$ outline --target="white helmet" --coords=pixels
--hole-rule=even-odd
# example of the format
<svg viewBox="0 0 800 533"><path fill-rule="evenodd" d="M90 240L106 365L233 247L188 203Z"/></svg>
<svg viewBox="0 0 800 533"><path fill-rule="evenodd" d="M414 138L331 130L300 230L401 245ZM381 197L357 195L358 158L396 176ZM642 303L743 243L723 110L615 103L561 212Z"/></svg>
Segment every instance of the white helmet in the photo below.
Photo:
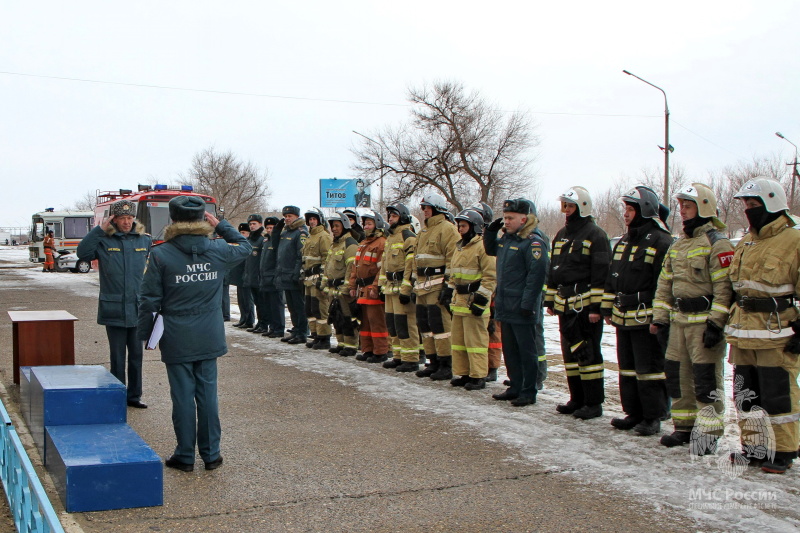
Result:
<svg viewBox="0 0 800 533"><path fill-rule="evenodd" d="M419 234L421 230L421 225L419 220L416 216L412 215L411 216L411 225L415 234Z"/></svg>
<svg viewBox="0 0 800 533"><path fill-rule="evenodd" d="M775 213L789 210L785 192L780 183L772 179L761 177L747 181L734 196L734 198L758 198L764 205L767 211L771 213Z"/></svg>
<svg viewBox="0 0 800 533"><path fill-rule="evenodd" d="M558 197L559 202L567 202L577 205L579 217L587 217L592 216L592 201L588 190L580 186L573 186ZM564 212L563 206L561 211Z"/></svg>
<svg viewBox="0 0 800 533"><path fill-rule="evenodd" d="M717 207L717 202L713 190L705 184L699 183L692 183L675 194L675 199L689 200L695 202L698 208L698 215L703 218L713 218L718 216Z"/></svg>

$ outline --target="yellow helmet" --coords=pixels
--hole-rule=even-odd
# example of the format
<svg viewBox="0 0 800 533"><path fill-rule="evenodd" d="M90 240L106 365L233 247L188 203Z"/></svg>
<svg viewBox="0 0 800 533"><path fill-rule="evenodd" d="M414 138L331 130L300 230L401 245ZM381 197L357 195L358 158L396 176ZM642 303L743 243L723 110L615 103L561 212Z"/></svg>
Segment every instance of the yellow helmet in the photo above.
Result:
<svg viewBox="0 0 800 533"><path fill-rule="evenodd" d="M692 183L675 194L676 199L690 200L696 203L698 208L698 215L703 218L710 218L717 217L717 202L713 190L703 183Z"/></svg>

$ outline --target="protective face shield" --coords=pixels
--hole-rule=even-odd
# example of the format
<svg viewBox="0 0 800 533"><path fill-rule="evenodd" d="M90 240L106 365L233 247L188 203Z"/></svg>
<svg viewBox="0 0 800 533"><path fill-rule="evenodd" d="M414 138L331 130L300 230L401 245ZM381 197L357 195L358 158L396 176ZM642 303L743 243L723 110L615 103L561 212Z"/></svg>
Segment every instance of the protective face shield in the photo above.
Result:
<svg viewBox="0 0 800 533"><path fill-rule="evenodd" d="M774 180L762 177L750 180L744 184L740 190L733 196L738 199L752 197L759 198L765 207L767 212L774 213L789 210L785 192L781 184Z"/></svg>
<svg viewBox="0 0 800 533"><path fill-rule="evenodd" d="M675 199L689 200L697 203L698 212L698 216L702 218L712 218L717 216L717 202L713 192L707 185L700 183L693 183L675 194Z"/></svg>
<svg viewBox="0 0 800 533"><path fill-rule="evenodd" d="M473 232L479 235L483 234L484 221L482 214L471 208L461 211L455 218L456 223L459 221L464 221L468 223L472 226Z"/></svg>
<svg viewBox="0 0 800 533"><path fill-rule="evenodd" d="M448 211L447 203L445 199L440 195L436 193L431 193L424 196L421 202L420 206L427 206L431 207L434 211L440 213L444 213Z"/></svg>
<svg viewBox="0 0 800 533"><path fill-rule="evenodd" d="M341 212L344 214L354 218L355 220L355 224L360 226L362 223L360 215L354 210L352 209L346 209Z"/></svg>
<svg viewBox="0 0 800 533"><path fill-rule="evenodd" d="M489 224L493 221L494 217L494 213L492 209L489 205L484 202L478 202L469 208L476 211L481 214L485 225Z"/></svg>
<svg viewBox="0 0 800 533"><path fill-rule="evenodd" d="M660 203L656 194L653 190L648 187L639 184L619 198L624 202L629 202L639 205L642 218L659 219L659 209Z"/></svg>
<svg viewBox="0 0 800 533"><path fill-rule="evenodd" d="M411 215L411 225L415 234L419 234L421 230L421 224L419 220L415 216Z"/></svg>
<svg viewBox="0 0 800 533"><path fill-rule="evenodd" d="M391 214L394 212L399 216L399 224L402 225L409 224L411 221L411 215L409 209L403 203L398 203L387 206L387 212Z"/></svg>
<svg viewBox="0 0 800 533"><path fill-rule="evenodd" d="M332 221L339 221L342 225L345 231L351 230L351 223L349 217L344 213L340 212L336 212L331 218L329 222Z"/></svg>
<svg viewBox="0 0 800 533"><path fill-rule="evenodd" d="M592 216L592 201L588 190L580 186L573 186L558 197L558 201L576 204L579 217L587 217ZM561 211L564 212L563 206Z"/></svg>

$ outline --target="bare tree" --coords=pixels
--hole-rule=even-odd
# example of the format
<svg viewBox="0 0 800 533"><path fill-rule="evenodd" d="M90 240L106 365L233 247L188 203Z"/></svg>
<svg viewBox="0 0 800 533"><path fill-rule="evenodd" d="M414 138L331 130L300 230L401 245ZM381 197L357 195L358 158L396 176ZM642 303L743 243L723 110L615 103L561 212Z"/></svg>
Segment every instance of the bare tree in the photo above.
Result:
<svg viewBox="0 0 800 533"><path fill-rule="evenodd" d="M96 206L97 200L96 192L88 191L70 206L66 207L66 210L71 211L94 211Z"/></svg>
<svg viewBox="0 0 800 533"><path fill-rule="evenodd" d="M543 233L549 237L551 241L559 230L565 225L565 215L560 211L560 207L551 205L549 202L547 205L537 205L537 218L540 220L538 226Z"/></svg>
<svg viewBox="0 0 800 533"><path fill-rule="evenodd" d="M530 167L533 160L531 152L538 144L533 123L527 114L519 111L508 114L491 105L476 92L468 92L458 82L437 82L430 87L410 88L408 99L413 105L410 122L395 128L388 127L371 135L378 144L364 140L352 151L356 157L353 167L363 178L382 173L388 176L389 201L405 201L431 190L438 192L458 210L478 201L498 206L505 198L523 196L529 193L534 180Z"/></svg>
<svg viewBox="0 0 800 533"><path fill-rule="evenodd" d="M596 223L607 233L610 238L622 235L627 231L622 217L623 213L621 197L630 187L629 181L625 179L621 179L616 181L607 189L598 194L593 194L593 211Z"/></svg>
<svg viewBox="0 0 800 533"><path fill-rule="evenodd" d="M271 193L268 187L268 170L261 171L251 162L242 162L229 150L225 152L216 152L213 146L200 152L194 156L191 169L182 178L186 183L192 185L195 191L215 197L219 206L224 209L225 218L232 221L244 219L248 214L268 211L267 203Z"/></svg>
<svg viewBox="0 0 800 533"><path fill-rule="evenodd" d="M670 210L670 214L666 224L673 230L676 224L682 224L678 210L678 204L675 198L676 193L687 186L692 180L687 179L685 167L677 164L670 165L669 188L667 195L669 202L667 206ZM663 173L663 169L643 169L638 180L634 180L636 185L642 184L651 188L658 196L659 200L663 202L664 182Z"/></svg>

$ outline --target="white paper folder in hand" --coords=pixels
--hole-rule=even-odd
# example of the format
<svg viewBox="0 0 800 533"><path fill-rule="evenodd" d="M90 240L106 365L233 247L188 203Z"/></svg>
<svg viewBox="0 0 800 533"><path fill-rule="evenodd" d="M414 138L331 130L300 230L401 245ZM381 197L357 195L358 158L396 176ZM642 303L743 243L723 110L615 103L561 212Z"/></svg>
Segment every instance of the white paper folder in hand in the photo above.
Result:
<svg viewBox="0 0 800 533"><path fill-rule="evenodd" d="M164 330L163 316L161 314L154 312L154 318L153 327L148 340L145 346L145 349L150 350L154 350L158 344L163 334Z"/></svg>

